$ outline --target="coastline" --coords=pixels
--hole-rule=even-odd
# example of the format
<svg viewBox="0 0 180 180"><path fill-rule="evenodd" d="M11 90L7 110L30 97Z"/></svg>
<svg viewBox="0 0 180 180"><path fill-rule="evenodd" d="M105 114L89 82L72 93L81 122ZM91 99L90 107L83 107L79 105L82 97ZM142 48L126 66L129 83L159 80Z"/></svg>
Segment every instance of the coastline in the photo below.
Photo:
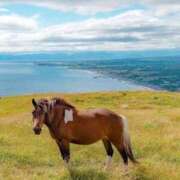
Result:
<svg viewBox="0 0 180 180"><path fill-rule="evenodd" d="M63 66L52 66L48 67L42 66L35 66L30 63L28 64L24 63L24 64L13 63L9 69L9 63L1 67L2 71L0 71L1 75L0 80L1 85L0 90L0 96L5 96L22 95L36 93L58 92L65 93L75 93L86 92L109 91L115 91L136 90L143 90L148 88L126 81L122 80L122 81L107 76L101 75L96 72L89 70L77 69L73 69L69 67ZM16 72L18 69L18 73Z"/></svg>
<svg viewBox="0 0 180 180"><path fill-rule="evenodd" d="M158 72L158 70L161 66L161 62L165 63L166 66L171 61L165 60L167 61L157 60L158 64L156 65L154 64L155 60L147 60L149 61L141 60L141 61L129 59L130 60L123 60L125 59L117 61L113 60L109 60L105 61L103 60L85 61L87 60L82 61L78 60L74 61L64 61L66 60L53 61L53 60L49 62L45 61L34 60L30 61L8 61L8 63L3 61L0 62L0 96L19 95L38 93L56 92L67 93L89 92L106 91L130 91L143 90L162 91L179 92L178 85L179 80L170 78L172 75L177 78L179 70L178 72L171 71L173 68L177 69L179 62L178 60L171 68L170 76L165 77L163 72ZM151 67L152 65L153 69L146 72L147 67ZM142 65L147 63L150 64L146 67ZM154 75L157 73L157 76Z"/></svg>

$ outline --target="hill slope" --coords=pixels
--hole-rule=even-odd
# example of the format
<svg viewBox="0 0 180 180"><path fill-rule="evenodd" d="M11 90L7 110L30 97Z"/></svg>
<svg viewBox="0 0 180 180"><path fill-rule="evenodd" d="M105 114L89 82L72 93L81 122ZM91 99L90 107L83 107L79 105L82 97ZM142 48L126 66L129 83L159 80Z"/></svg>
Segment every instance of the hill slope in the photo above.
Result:
<svg viewBox="0 0 180 180"><path fill-rule="evenodd" d="M100 93L78 94L47 94L0 98L0 179L27 179L25 180L34 179L85 179L87 180L112 179L135 180L133 179L146 180L179 180L180 178L180 93L156 92L104 92ZM34 97L38 98L45 97L49 98L53 96L62 96L75 105L80 109L86 108L105 107L115 111L128 117L129 121L129 127L134 151L137 158L141 163L136 166L130 165L128 174L123 174L123 163L116 150L114 155L112 169L108 172L102 169L106 157L104 148L101 142L88 146L71 145L71 157L72 169L71 176L63 165L63 162L59 156L58 149L54 142L50 137L47 128L44 128L41 136L35 136L32 131L31 112L32 108L31 103L31 98Z"/></svg>

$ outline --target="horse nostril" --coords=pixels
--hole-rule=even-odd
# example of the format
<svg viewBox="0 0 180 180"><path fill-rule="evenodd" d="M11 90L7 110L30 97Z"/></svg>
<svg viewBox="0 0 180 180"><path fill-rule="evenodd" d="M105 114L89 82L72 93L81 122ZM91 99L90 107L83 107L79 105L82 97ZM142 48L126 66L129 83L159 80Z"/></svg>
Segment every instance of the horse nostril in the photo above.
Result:
<svg viewBox="0 0 180 180"><path fill-rule="evenodd" d="M33 128L33 130L35 133L36 134L40 134L41 130L42 129L38 127L34 127L36 128Z"/></svg>

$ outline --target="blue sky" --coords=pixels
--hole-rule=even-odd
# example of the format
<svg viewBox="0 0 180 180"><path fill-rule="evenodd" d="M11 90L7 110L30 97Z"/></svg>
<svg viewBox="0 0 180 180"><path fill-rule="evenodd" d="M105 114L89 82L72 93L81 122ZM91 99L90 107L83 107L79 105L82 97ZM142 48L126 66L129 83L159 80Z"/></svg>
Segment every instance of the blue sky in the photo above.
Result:
<svg viewBox="0 0 180 180"><path fill-rule="evenodd" d="M39 25L42 27L46 27L52 25L60 24L69 22L78 21L82 21L87 19L90 17L87 15L81 15L74 12L65 12L48 8L49 7L34 6L36 5L26 4L9 4L4 6L4 8L10 11L5 14L10 14L10 12L13 12L22 16L30 17L37 16Z"/></svg>
<svg viewBox="0 0 180 180"><path fill-rule="evenodd" d="M75 11L64 11L50 8L41 6L37 6L32 4L22 3L23 2L19 3L5 3L2 8L3 9L5 10L4 14L11 14L12 12L19 15L29 17L37 16L39 24L44 27L51 25L61 24L63 23L74 22L83 21L92 18L98 19L102 18L102 19L115 16L130 10L143 10L147 9L145 5L137 4L133 3L128 5L124 5L123 7L118 7L113 9L109 11L102 11L94 13L79 13Z"/></svg>
<svg viewBox="0 0 180 180"><path fill-rule="evenodd" d="M132 0L93 0L89 1L81 0L61 0L63 1L53 0L49 1L31 0L27 1L19 0L10 1L11 0L0 1L0 52L31 52L54 51L125 51L171 49L180 49L180 2L177 0L166 1L158 0L143 0L138 3Z"/></svg>

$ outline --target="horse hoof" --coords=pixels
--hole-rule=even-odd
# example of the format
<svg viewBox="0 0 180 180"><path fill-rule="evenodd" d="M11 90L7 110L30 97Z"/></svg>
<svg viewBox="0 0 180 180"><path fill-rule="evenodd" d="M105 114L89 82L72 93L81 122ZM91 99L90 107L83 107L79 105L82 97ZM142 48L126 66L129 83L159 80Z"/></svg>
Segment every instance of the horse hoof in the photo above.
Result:
<svg viewBox="0 0 180 180"><path fill-rule="evenodd" d="M124 165L124 175L127 175L129 173L128 169L128 165Z"/></svg>
<svg viewBox="0 0 180 180"><path fill-rule="evenodd" d="M64 163L64 167L69 170L71 169L71 167L70 163L69 163L65 161Z"/></svg>
<svg viewBox="0 0 180 180"><path fill-rule="evenodd" d="M107 166L107 165L104 167L104 171L109 171L111 168L111 166Z"/></svg>

